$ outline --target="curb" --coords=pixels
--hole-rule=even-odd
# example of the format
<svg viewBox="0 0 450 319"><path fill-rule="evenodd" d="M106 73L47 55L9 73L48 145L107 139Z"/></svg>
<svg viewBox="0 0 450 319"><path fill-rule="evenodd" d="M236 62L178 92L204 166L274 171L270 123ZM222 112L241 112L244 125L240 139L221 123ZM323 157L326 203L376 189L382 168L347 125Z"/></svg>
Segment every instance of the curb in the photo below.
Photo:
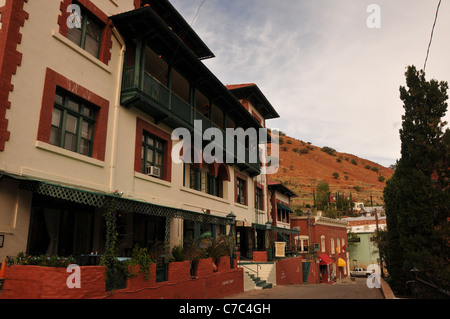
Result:
<svg viewBox="0 0 450 319"><path fill-rule="evenodd" d="M390 287L385 281L383 278L380 278L381 288L382 292L384 296L384 299L396 299L393 292L392 291Z"/></svg>

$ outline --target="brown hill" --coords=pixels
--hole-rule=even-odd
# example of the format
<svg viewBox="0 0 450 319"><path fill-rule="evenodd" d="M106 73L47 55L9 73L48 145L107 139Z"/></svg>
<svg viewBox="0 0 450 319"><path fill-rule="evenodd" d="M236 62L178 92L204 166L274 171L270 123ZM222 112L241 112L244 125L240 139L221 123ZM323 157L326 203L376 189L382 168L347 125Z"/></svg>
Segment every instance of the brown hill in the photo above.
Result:
<svg viewBox="0 0 450 319"><path fill-rule="evenodd" d="M317 147L305 142L284 135L280 138L280 165L277 173L270 176L270 178L281 182L295 192L299 196L293 199L293 207L303 207L307 204L313 205L313 193L319 181L327 182L332 193L337 192L347 194L351 193L354 201L369 204L371 200L374 205L383 205L383 191L387 179L391 177L394 171L371 161L346 153L340 153L329 147Z"/></svg>

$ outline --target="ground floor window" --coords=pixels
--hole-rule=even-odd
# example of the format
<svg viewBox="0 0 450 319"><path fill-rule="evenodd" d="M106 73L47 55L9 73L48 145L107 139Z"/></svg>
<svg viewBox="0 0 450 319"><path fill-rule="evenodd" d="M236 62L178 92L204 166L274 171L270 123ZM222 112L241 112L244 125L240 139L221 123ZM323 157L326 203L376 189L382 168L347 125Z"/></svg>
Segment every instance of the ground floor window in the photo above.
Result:
<svg viewBox="0 0 450 319"><path fill-rule="evenodd" d="M37 195L33 196L27 253L31 255L49 255L68 256L72 255L75 257L82 254L88 254L93 251L94 225L95 208L91 206L83 205Z"/></svg>

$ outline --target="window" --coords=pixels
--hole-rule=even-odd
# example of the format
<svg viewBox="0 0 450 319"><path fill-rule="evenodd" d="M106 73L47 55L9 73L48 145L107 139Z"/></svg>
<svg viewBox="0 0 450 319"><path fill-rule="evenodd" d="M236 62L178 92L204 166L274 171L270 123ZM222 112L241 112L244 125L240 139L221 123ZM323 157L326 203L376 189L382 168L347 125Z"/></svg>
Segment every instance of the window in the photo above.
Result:
<svg viewBox="0 0 450 319"><path fill-rule="evenodd" d="M201 191L201 169L192 165L190 165L190 188L193 189Z"/></svg>
<svg viewBox="0 0 450 319"><path fill-rule="evenodd" d="M102 26L86 14L85 10L82 8L80 13L75 11L71 15L69 18L73 20L74 27L68 29L67 38L97 58L99 57L100 50L101 44Z"/></svg>
<svg viewBox="0 0 450 319"><path fill-rule="evenodd" d="M164 142L160 140L154 136L150 134L145 132L142 136L141 170L142 173L154 176L162 179L163 174L164 152ZM152 172L149 169L152 167L158 168Z"/></svg>
<svg viewBox="0 0 450 319"><path fill-rule="evenodd" d="M258 187L256 187L255 190L255 209L262 210L264 209L263 202L263 192L262 188Z"/></svg>
<svg viewBox="0 0 450 319"><path fill-rule="evenodd" d="M208 194L216 196L220 196L220 180L221 182L220 177L209 174L207 174L207 192Z"/></svg>
<svg viewBox="0 0 450 319"><path fill-rule="evenodd" d="M172 159L171 161L172 144L171 135L164 131L140 118L136 118L136 129L135 150L134 165L134 172L141 173L155 177L171 183Z"/></svg>
<svg viewBox="0 0 450 319"><path fill-rule="evenodd" d="M94 137L95 115L95 109L91 106L70 97L61 92L56 92L51 124L50 138L49 143L63 148L78 153L88 156L92 156L93 141Z"/></svg>
<svg viewBox="0 0 450 319"><path fill-rule="evenodd" d="M332 238L330 239L331 243L331 250L330 254L334 254L335 252L335 243L334 238Z"/></svg>
<svg viewBox="0 0 450 319"><path fill-rule="evenodd" d="M236 181L236 201L241 204L246 205L246 181L238 177Z"/></svg>
<svg viewBox="0 0 450 319"><path fill-rule="evenodd" d="M324 252L325 252L325 237L323 234L321 237L321 251Z"/></svg>

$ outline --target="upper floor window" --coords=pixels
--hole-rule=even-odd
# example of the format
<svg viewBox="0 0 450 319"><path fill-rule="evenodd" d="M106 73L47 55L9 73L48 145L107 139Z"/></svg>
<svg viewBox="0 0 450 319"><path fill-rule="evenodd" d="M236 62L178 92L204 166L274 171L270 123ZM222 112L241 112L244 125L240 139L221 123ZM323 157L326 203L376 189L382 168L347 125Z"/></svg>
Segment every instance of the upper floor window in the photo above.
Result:
<svg viewBox="0 0 450 319"><path fill-rule="evenodd" d="M84 9L81 9L81 12L73 10L70 17L73 27L68 29L67 38L82 48L95 57L98 58L99 56L101 44L101 38L103 27L95 20L86 13Z"/></svg>
<svg viewBox="0 0 450 319"><path fill-rule="evenodd" d="M263 200L263 189L259 187L256 187L255 190L255 209L262 210L264 209Z"/></svg>
<svg viewBox="0 0 450 319"><path fill-rule="evenodd" d="M95 117L96 109L93 107L71 97L61 92L57 92L55 95L54 107L53 109L49 143L66 149L75 152L88 156L92 156L92 151L94 136Z"/></svg>
<svg viewBox="0 0 450 319"><path fill-rule="evenodd" d="M135 152L134 165L134 171L140 173L158 178L171 183L172 162L171 158L172 146L171 135L140 118L137 118L136 127Z"/></svg>
<svg viewBox="0 0 450 319"><path fill-rule="evenodd" d="M164 142L160 140L154 136L148 133L144 133L142 136L141 171L142 173L153 176L158 178L162 178L163 174L164 154Z"/></svg>
<svg viewBox="0 0 450 319"><path fill-rule="evenodd" d="M190 164L189 167L189 187L196 190L201 191L214 196L222 197L222 184L223 180L220 176L216 176L210 173L209 167L200 168Z"/></svg>
<svg viewBox="0 0 450 319"><path fill-rule="evenodd" d="M246 205L246 182L245 180L238 177L237 176L236 183L236 202L241 204Z"/></svg>

